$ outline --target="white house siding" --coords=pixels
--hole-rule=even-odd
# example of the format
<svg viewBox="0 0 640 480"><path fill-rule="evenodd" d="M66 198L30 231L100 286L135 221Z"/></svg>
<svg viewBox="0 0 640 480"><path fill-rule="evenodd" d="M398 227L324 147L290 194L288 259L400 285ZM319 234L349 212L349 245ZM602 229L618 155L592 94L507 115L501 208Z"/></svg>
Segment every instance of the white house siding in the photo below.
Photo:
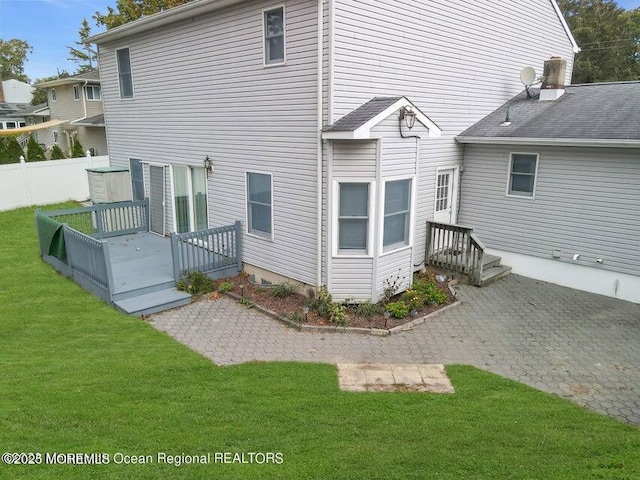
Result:
<svg viewBox="0 0 640 480"><path fill-rule="evenodd" d="M461 163L463 149L455 144L453 137L494 110L523 89L518 76L524 66L533 66L540 75L544 61L551 55L560 55L568 61L566 81L570 82L573 60L572 45L552 5L550 0L516 0L507 2L496 0L470 2L463 0L419 0L408 2L334 0L333 85L331 109L334 121L376 96L407 96L444 131L442 137L422 142L420 151L414 263L423 262L426 231L425 222L433 218L434 184L437 166L455 166Z"/></svg>
<svg viewBox="0 0 640 480"><path fill-rule="evenodd" d="M199 166L207 155L213 160L213 171L209 177L209 226L218 226L240 220L246 225L245 175L247 171L271 173L273 181L273 241L244 234L243 241L245 262L309 284L316 284L316 221L317 63L317 1L290 0L286 2L286 66L263 67L263 41L262 10L279 2L249 2L211 14L176 23L161 30L100 46L100 62L110 156L114 166L128 166L128 157L140 158L144 161ZM134 99L120 99L115 56L115 49L130 47L134 94Z"/></svg>
<svg viewBox="0 0 640 480"><path fill-rule="evenodd" d="M640 197L637 192L640 181L640 156L637 149L484 146L466 145L460 222L473 227L487 248L552 260L552 250L561 250L561 259L557 261L640 276ZM506 196L510 152L540 153L534 199ZM576 263L571 259L576 252L582 255ZM598 258L604 259L602 264L595 263Z"/></svg>

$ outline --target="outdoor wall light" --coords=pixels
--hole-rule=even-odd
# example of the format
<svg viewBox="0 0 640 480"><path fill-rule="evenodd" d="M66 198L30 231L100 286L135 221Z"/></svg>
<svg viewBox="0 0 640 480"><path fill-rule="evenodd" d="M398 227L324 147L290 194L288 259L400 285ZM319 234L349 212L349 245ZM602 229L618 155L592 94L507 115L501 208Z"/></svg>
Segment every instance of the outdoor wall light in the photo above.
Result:
<svg viewBox="0 0 640 480"><path fill-rule="evenodd" d="M208 155L207 155L204 160L204 167L207 173L207 177L212 170L212 161L209 157Z"/></svg>
<svg viewBox="0 0 640 480"><path fill-rule="evenodd" d="M405 121L406 126L411 130L415 124L416 118L416 114L411 106L405 106L400 109L400 119Z"/></svg>

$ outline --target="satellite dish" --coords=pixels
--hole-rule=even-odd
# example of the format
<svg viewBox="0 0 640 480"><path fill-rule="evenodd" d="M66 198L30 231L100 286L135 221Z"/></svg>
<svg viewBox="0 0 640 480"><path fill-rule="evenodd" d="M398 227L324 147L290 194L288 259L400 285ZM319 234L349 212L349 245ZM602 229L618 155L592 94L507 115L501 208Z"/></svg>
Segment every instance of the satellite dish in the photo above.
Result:
<svg viewBox="0 0 640 480"><path fill-rule="evenodd" d="M521 81L525 86L525 87L529 87L535 82L536 74L535 70L531 67L526 67L521 71L520 75L520 79Z"/></svg>

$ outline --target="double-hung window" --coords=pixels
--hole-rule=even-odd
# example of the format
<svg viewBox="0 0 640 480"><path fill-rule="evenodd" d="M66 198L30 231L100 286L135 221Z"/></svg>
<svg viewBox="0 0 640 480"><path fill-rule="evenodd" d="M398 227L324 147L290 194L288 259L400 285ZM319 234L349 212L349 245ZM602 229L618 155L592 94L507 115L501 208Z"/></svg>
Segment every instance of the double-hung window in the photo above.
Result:
<svg viewBox="0 0 640 480"><path fill-rule="evenodd" d="M273 9L264 11L264 61L265 65L270 65L283 64L285 61L285 18L284 7L280 7Z"/></svg>
<svg viewBox="0 0 640 480"><path fill-rule="evenodd" d="M100 86L96 85L88 85L85 87L87 101L88 100L93 101L97 101L101 100L101 90Z"/></svg>
<svg viewBox="0 0 640 480"><path fill-rule="evenodd" d="M79 88L81 88L77 85L74 85L73 88L73 96L75 101L81 100L80 99L80 92Z"/></svg>
<svg viewBox="0 0 640 480"><path fill-rule="evenodd" d="M272 237L272 179L270 174L266 174L247 172L246 177L247 199L247 212L248 232L254 234L270 238Z"/></svg>
<svg viewBox="0 0 640 480"><path fill-rule="evenodd" d="M384 211L383 247L399 246L409 245L410 220L411 182L412 180L408 179L393 181L386 181L385 186Z"/></svg>
<svg viewBox="0 0 640 480"><path fill-rule="evenodd" d="M369 249L369 197L370 183L339 183L339 190L338 223L338 252L344 254L367 254Z"/></svg>
<svg viewBox="0 0 640 480"><path fill-rule="evenodd" d="M120 93L120 98L133 98L133 83L129 48L123 48L116 51Z"/></svg>
<svg viewBox="0 0 640 480"><path fill-rule="evenodd" d="M508 185L508 195L528 197L533 197L535 189L538 159L538 154L518 153L511 153L510 166Z"/></svg>
<svg viewBox="0 0 640 480"><path fill-rule="evenodd" d="M54 88L50 90L51 94L51 98L52 102L55 102L57 100L56 89Z"/></svg>

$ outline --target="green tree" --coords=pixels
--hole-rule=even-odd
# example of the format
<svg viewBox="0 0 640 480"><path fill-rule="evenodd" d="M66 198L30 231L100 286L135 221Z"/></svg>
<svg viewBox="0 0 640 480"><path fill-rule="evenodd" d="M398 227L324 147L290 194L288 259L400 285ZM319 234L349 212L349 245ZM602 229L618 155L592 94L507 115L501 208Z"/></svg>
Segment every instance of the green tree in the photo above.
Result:
<svg viewBox="0 0 640 480"><path fill-rule="evenodd" d="M575 55L572 83L587 83L632 80L640 80L640 9L629 11L619 8L615 0L560 0L559 5L576 40L582 51Z"/></svg>
<svg viewBox="0 0 640 480"><path fill-rule="evenodd" d="M93 17L98 25L104 25L108 29L116 27L155 13L187 3L190 0L117 0L115 9L111 7L107 7L107 13L96 12Z"/></svg>
<svg viewBox="0 0 640 480"><path fill-rule="evenodd" d="M54 144L50 151L51 160L65 159L66 157L64 153L60 147L56 144Z"/></svg>
<svg viewBox="0 0 640 480"><path fill-rule="evenodd" d="M84 73L93 70L95 65L97 65L96 52L83 42L91 35L91 28L86 18L81 22L81 26L78 32L80 40L75 42L75 46L68 46L70 57L68 60L72 61L78 64L77 73Z"/></svg>
<svg viewBox="0 0 640 480"><path fill-rule="evenodd" d="M19 163L21 155L24 158L24 152L22 148L18 142L15 136L10 136L6 144L6 157L8 161L7 163Z"/></svg>
<svg viewBox="0 0 640 480"><path fill-rule="evenodd" d="M48 102L47 89L37 85L48 81L55 80L61 78L65 78L71 76L68 72L64 70L61 71L59 71L57 75L41 78L36 79L34 83L35 87L33 93L33 97L31 103L33 105L37 105Z"/></svg>
<svg viewBox="0 0 640 480"><path fill-rule="evenodd" d="M30 162L46 160L45 154L41 146L32 134L29 138L27 145L27 151L26 160Z"/></svg>
<svg viewBox="0 0 640 480"><path fill-rule="evenodd" d="M7 141L6 137L2 136L0 136L0 165L2 164L6 164L10 163L7 151L6 149Z"/></svg>
<svg viewBox="0 0 640 480"><path fill-rule="evenodd" d="M86 156L86 154L81 143L77 137L76 135L73 140L73 144L71 152L71 158L78 158Z"/></svg>
<svg viewBox="0 0 640 480"><path fill-rule="evenodd" d="M24 72L24 63L29 55L33 50L31 46L25 41L17 39L5 40L0 39L0 75L2 80L15 79L28 83L29 79Z"/></svg>

